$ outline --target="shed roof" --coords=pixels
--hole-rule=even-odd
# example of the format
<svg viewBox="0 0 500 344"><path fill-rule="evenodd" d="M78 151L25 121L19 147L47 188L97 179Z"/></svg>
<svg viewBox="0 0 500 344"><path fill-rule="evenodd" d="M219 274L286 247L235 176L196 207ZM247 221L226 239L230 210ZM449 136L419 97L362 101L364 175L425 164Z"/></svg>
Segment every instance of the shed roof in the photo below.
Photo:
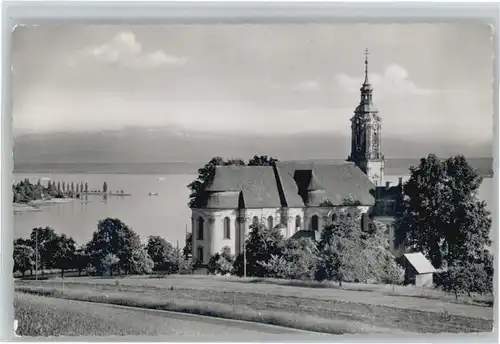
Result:
<svg viewBox="0 0 500 344"><path fill-rule="evenodd" d="M431 273L435 272L436 270L425 256L420 252L415 252L417 253L408 253L404 254L404 256L410 264L414 267L418 274L422 274Z"/></svg>

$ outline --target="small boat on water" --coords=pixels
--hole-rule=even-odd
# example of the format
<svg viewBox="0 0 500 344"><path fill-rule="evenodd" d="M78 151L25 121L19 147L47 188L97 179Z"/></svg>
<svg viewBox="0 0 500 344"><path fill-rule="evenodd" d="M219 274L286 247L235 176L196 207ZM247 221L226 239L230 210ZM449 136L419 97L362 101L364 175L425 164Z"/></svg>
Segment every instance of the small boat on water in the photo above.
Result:
<svg viewBox="0 0 500 344"><path fill-rule="evenodd" d="M158 196L159 194L155 192L149 192L149 195L152 196Z"/></svg>

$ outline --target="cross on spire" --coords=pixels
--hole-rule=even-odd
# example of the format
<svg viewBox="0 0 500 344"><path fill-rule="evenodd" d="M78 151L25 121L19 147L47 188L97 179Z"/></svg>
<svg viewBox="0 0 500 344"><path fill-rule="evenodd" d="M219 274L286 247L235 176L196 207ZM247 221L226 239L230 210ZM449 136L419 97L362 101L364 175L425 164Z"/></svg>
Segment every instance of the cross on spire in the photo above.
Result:
<svg viewBox="0 0 500 344"><path fill-rule="evenodd" d="M368 79L368 60L369 52L367 48L366 47L364 54L365 52L365 79L364 84L367 85L369 84Z"/></svg>

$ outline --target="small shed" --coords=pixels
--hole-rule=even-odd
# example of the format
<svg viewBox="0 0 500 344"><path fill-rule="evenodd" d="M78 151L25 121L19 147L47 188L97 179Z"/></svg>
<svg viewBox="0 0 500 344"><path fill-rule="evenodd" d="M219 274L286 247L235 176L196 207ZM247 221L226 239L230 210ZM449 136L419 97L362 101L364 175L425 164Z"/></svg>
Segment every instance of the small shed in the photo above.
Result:
<svg viewBox="0 0 500 344"><path fill-rule="evenodd" d="M404 254L405 281L405 284L412 284L417 286L424 287L431 286L433 283L433 274L437 271L421 252L416 253L410 253Z"/></svg>

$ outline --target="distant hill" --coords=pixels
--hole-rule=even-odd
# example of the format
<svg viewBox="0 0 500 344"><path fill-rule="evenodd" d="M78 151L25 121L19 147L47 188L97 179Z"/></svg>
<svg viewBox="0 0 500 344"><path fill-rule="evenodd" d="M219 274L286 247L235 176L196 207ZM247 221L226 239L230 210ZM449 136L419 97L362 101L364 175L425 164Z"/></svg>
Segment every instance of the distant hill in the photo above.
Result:
<svg viewBox="0 0 500 344"><path fill-rule="evenodd" d="M197 170L205 164L205 162L177 162L155 163L74 163L19 163L15 164L14 173L61 173L84 174L88 173L107 174L197 174ZM388 159L386 162L386 175L399 176L405 176L409 174L409 167L413 165L418 165L419 159ZM469 162L483 176L490 176L493 174L492 167L493 159L489 158L468 158ZM317 161L333 161L331 160L314 160ZM341 160L335 160L337 163Z"/></svg>
<svg viewBox="0 0 500 344"><path fill-rule="evenodd" d="M127 128L123 130L100 132L49 133L19 135L14 140L14 160L16 172L35 171L47 172L56 171L78 173L86 172L103 173L184 173L195 172L199 166L214 156L249 158L255 154L271 155L281 160L321 160L334 158L343 160L347 157L350 147L350 140L348 136L334 135L328 133L281 135L278 127L275 135L264 135L190 132L173 128ZM418 159L431 152L444 157L459 154L471 157L492 157L492 145L488 143L472 145L465 142L436 141L394 138L386 136L383 140L383 151L388 160L386 173L405 171L412 164L418 163ZM483 172L491 169L491 163L480 159L476 162Z"/></svg>
<svg viewBox="0 0 500 344"><path fill-rule="evenodd" d="M320 159L343 158L347 156L350 148L350 139L347 132L344 136L327 133L281 135L278 127L275 135L260 135L240 133L229 134L225 133L215 133L211 134L176 130L171 128L129 128L117 131L25 134L14 138L14 157L17 162L127 162L204 161L215 155L247 157L254 154L266 154L276 156L282 160L303 159ZM386 135L383 139L383 150L386 157L409 158L418 158L433 152L440 156L448 156L460 153L466 156L485 157L492 157L492 142L473 145L458 138L454 141L445 141L438 138L434 140L411 138L396 138Z"/></svg>

